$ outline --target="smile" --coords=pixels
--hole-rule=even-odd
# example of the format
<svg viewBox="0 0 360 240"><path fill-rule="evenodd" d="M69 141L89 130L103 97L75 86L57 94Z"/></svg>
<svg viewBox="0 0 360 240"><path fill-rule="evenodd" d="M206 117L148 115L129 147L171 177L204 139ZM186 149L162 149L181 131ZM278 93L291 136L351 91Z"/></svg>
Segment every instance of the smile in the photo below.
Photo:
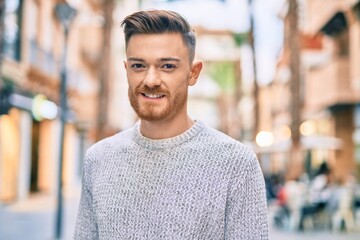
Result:
<svg viewBox="0 0 360 240"><path fill-rule="evenodd" d="M142 95L148 98L155 99L163 98L165 95L157 94L148 94L142 93Z"/></svg>

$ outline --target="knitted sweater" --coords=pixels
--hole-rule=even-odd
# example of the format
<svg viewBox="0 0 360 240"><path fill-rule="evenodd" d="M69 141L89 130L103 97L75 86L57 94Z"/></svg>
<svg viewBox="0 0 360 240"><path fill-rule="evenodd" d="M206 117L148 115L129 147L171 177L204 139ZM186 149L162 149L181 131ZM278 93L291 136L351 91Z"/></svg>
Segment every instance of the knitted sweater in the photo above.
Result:
<svg viewBox="0 0 360 240"><path fill-rule="evenodd" d="M170 239L174 240L189 239L247 239L268 239L268 228L267 209L263 176L255 154L244 145L216 130L208 127L202 121L197 121L192 127L182 134L168 139L152 140L141 135L138 124L131 128L95 144L87 151L84 164L82 191L74 239Z"/></svg>

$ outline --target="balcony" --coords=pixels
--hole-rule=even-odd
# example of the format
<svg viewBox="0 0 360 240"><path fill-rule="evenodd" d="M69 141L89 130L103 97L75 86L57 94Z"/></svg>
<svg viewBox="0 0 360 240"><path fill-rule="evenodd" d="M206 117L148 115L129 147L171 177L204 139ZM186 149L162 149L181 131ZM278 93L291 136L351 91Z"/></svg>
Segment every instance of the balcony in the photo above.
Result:
<svg viewBox="0 0 360 240"><path fill-rule="evenodd" d="M40 48L35 40L30 40L30 45L29 43L30 49L29 60L30 64L43 72L53 77L57 77L59 74L60 70L60 66L59 61L55 59L52 53Z"/></svg>
<svg viewBox="0 0 360 240"><path fill-rule="evenodd" d="M351 9L355 5L358 0L341 0L343 1L335 0L307 0L307 19L305 25L305 32L312 35L320 31L337 12L345 12ZM321 11L318 10L321 9Z"/></svg>
<svg viewBox="0 0 360 240"><path fill-rule="evenodd" d="M306 110L314 111L340 104L352 104L359 100L359 96L352 87L350 75L350 62L348 57L340 57L335 59L328 64L310 70L307 77L305 79L305 97L304 101Z"/></svg>

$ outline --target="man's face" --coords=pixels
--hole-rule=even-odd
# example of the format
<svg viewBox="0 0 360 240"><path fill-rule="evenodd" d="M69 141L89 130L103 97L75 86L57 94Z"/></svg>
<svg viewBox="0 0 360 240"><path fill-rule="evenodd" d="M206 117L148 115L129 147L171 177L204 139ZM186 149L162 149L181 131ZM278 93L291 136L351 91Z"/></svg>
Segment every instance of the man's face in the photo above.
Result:
<svg viewBox="0 0 360 240"><path fill-rule="evenodd" d="M180 34L172 33L166 33L162 34L136 34L131 37L127 45L127 60L125 63L129 87L128 91L130 103L139 117L144 120L154 121L171 119L182 114L186 114L186 104L188 89L188 85L193 85L196 81L198 73L194 79L193 66L189 61L189 53L182 39Z"/></svg>

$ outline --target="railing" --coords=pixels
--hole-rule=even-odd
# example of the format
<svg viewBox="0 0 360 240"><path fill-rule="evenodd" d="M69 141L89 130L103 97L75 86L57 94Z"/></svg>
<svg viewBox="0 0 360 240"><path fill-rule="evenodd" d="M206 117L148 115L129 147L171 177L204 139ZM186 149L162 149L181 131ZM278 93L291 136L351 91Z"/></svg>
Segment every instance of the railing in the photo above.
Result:
<svg viewBox="0 0 360 240"><path fill-rule="evenodd" d="M30 64L44 73L60 81L60 60L56 59L53 54L47 51L40 48L35 40L30 40L30 49L29 60ZM67 67L67 84L69 90L77 90L81 81L83 77L82 72L75 68Z"/></svg>
<svg viewBox="0 0 360 240"><path fill-rule="evenodd" d="M60 72L60 65L58 60L54 58L53 54L39 47L36 41L34 40L30 40L30 45L29 43L30 49L29 60L32 65L46 73L52 76L58 76Z"/></svg>
<svg viewBox="0 0 360 240"><path fill-rule="evenodd" d="M306 105L312 108L322 108L327 107L338 104L345 103L349 103L355 101L355 94L351 86L349 59L348 57L340 57L334 60L330 63L320 68L312 69L306 81L305 86L305 105Z"/></svg>

